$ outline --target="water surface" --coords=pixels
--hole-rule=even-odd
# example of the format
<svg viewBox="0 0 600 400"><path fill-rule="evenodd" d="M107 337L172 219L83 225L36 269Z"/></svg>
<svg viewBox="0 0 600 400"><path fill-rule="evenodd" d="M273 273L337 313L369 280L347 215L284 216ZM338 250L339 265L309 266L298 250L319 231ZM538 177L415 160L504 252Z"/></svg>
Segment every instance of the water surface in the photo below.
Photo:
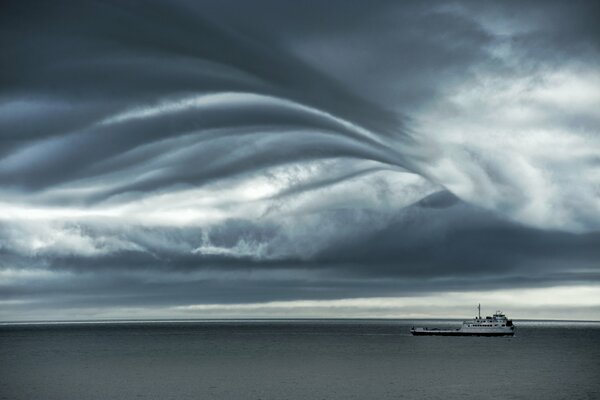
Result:
<svg viewBox="0 0 600 400"><path fill-rule="evenodd" d="M517 335L511 338L453 337L412 337L409 333L410 326L459 326L451 321L365 320L256 320L252 321L192 321L55 324L0 324L0 399L362 399L403 399L416 398L439 399L600 399L600 323L529 322L517 320Z"/></svg>

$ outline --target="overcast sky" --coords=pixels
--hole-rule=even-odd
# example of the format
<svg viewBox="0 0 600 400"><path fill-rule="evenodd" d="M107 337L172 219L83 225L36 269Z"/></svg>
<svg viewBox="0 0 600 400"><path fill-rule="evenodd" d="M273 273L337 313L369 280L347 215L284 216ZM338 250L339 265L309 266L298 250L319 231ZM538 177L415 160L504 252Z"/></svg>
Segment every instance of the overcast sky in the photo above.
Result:
<svg viewBox="0 0 600 400"><path fill-rule="evenodd" d="M18 1L2 1L0 24L0 320L128 318L303 317L467 317L473 315L478 302L487 313L499 308L516 318L600 319L600 7L598 2L248 1Z"/></svg>

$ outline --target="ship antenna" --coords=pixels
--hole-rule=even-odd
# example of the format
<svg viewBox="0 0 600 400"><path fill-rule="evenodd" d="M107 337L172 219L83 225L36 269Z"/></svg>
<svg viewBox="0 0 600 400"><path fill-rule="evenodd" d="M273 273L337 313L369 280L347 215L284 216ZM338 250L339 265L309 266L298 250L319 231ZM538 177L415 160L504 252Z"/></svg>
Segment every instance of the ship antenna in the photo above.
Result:
<svg viewBox="0 0 600 400"><path fill-rule="evenodd" d="M478 318L481 319L480 311L481 307L480 306L480 302L478 305Z"/></svg>

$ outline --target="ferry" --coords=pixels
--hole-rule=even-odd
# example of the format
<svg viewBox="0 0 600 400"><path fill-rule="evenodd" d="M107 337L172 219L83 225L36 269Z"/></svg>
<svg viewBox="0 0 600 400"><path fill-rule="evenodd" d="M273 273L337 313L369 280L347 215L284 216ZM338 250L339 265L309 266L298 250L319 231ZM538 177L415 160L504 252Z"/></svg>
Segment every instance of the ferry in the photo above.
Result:
<svg viewBox="0 0 600 400"><path fill-rule="evenodd" d="M447 329L420 327L412 327L410 331L412 335L419 336L505 336L514 336L515 330L512 320L509 320L501 311L497 311L491 316L481 317L481 307L479 303L478 308L478 316L471 320L463 321L462 326L457 329Z"/></svg>

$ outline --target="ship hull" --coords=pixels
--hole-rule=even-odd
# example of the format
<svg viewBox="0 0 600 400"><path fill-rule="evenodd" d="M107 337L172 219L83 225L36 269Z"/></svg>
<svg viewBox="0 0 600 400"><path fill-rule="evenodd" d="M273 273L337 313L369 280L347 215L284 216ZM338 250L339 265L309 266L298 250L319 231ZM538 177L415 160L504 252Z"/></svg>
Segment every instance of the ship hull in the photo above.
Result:
<svg viewBox="0 0 600 400"><path fill-rule="evenodd" d="M510 336L514 336L514 332L468 332L456 330L452 331L441 331L443 330L435 331L430 331L425 330L421 331L411 331L411 334L415 336L478 336L493 337Z"/></svg>

